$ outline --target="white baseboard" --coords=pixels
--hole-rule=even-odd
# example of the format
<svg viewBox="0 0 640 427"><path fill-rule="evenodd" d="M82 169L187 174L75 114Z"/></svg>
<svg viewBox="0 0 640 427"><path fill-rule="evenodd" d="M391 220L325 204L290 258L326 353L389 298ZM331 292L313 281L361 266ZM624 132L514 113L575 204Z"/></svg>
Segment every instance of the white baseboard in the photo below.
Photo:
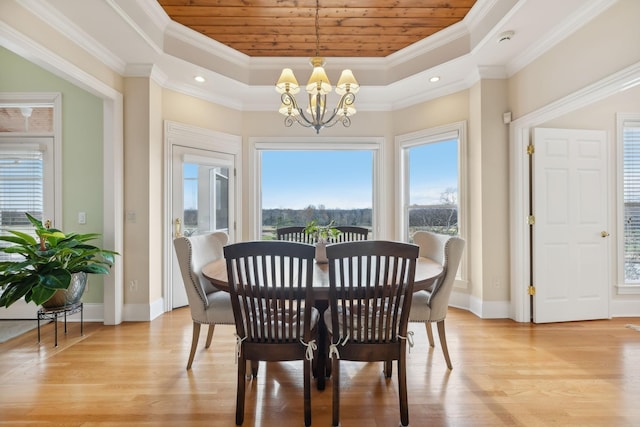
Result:
<svg viewBox="0 0 640 427"><path fill-rule="evenodd" d="M471 312L480 318L487 319L491 319L510 318L510 301L483 301L465 292L456 292L455 288L450 297L449 304L450 306L466 310Z"/></svg>
<svg viewBox="0 0 640 427"><path fill-rule="evenodd" d="M37 319L38 306L34 305L34 303L27 303L22 299L17 301L8 308L0 307L0 319Z"/></svg>
<svg viewBox="0 0 640 427"><path fill-rule="evenodd" d="M163 307L164 303L162 298L161 298L149 304L124 304L123 313L123 321L151 321L164 313Z"/></svg>
<svg viewBox="0 0 640 427"><path fill-rule="evenodd" d="M638 299L617 299L611 301L610 311L611 313L611 317L640 317L640 304Z"/></svg>
<svg viewBox="0 0 640 427"><path fill-rule="evenodd" d="M15 303L8 308L4 308L0 309L0 319L37 319L37 313L40 306L36 306L32 303L26 303L23 299ZM86 322L102 322L104 318L104 309L102 303L83 303L83 320ZM79 313L67 316L67 320L73 322L79 322L81 317ZM60 318L64 318L63 314Z"/></svg>

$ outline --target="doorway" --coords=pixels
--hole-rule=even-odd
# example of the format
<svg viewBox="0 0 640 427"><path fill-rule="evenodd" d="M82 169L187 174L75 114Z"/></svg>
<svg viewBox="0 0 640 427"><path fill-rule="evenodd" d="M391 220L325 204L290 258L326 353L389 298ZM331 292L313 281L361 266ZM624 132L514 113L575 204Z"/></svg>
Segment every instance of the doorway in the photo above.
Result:
<svg viewBox="0 0 640 427"><path fill-rule="evenodd" d="M218 231L227 232L230 242L235 241L239 231L239 186L237 178L240 161L240 138L203 129L167 122L165 126L166 170L167 218L165 254L166 276L164 289L165 297L165 312L188 304L187 298L173 246L173 239L182 236L188 237Z"/></svg>

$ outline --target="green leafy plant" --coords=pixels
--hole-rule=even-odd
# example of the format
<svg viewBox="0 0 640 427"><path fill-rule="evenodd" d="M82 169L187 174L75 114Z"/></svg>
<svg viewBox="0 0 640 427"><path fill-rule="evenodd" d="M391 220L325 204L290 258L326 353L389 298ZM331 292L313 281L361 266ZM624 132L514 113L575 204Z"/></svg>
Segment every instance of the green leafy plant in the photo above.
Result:
<svg viewBox="0 0 640 427"><path fill-rule="evenodd" d="M313 220L307 223L304 230L305 234L312 235L316 241L321 240L326 242L331 238L335 238L341 234L341 231L335 227L335 221L332 220L329 224L325 225L319 225L317 220Z"/></svg>
<svg viewBox="0 0 640 427"><path fill-rule="evenodd" d="M85 234L71 233L66 234L59 230L47 227L41 221L27 213L28 219L35 228L36 238L22 231L8 230L11 235L0 236L0 240L12 243L12 245L0 248L1 253L22 255L17 260L0 261L0 286L3 291L0 297L0 306L8 307L23 297L28 302L33 301L37 306L51 298L58 289L68 289L73 273L83 272L91 274L108 274L118 252L102 249L86 242L99 238L100 234L94 233Z"/></svg>

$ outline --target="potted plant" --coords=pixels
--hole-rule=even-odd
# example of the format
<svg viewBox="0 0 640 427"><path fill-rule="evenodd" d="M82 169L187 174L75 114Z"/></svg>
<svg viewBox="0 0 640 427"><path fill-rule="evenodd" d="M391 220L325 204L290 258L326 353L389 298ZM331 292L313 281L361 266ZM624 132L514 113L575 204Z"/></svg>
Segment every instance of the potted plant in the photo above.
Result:
<svg viewBox="0 0 640 427"><path fill-rule="evenodd" d="M59 290L57 297L61 295L61 300L50 303L51 307L73 304L68 297L72 295L79 300L86 285L86 274L107 274L117 252L100 248L86 242L96 239L101 235L94 233L86 234L70 233L66 234L57 229L51 228L49 222L45 225L38 219L27 213L26 216L35 228L36 237L21 231L9 230L10 235L0 236L0 240L12 243L12 245L0 248L0 252L20 255L19 259L4 261L0 261L0 287L3 291L0 297L0 306L8 307L23 297L28 302L33 301L37 306L50 301ZM82 289L76 290L67 290L72 283Z"/></svg>
<svg viewBox="0 0 640 427"><path fill-rule="evenodd" d="M328 225L319 225L315 219L306 224L304 231L307 235L312 235L314 239L316 247L316 262L321 263L329 262L326 256L326 244L332 239L337 238L341 232L335 226L335 221L332 220Z"/></svg>

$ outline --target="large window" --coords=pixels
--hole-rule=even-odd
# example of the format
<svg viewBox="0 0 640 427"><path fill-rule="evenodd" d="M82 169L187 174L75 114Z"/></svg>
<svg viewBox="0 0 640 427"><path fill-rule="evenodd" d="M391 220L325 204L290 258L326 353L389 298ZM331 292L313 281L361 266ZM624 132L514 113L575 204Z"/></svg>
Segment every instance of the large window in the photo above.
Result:
<svg viewBox="0 0 640 427"><path fill-rule="evenodd" d="M623 169L622 173L623 189L623 213L622 224L624 240L622 254L624 283L631 285L640 285L640 116L634 117L619 118L619 133L622 139Z"/></svg>
<svg viewBox="0 0 640 427"><path fill-rule="evenodd" d="M315 219L321 224L327 224L333 221L337 225L355 225L369 228L373 234L375 222L376 188L378 144L346 143L256 143L255 161L259 177L256 192L256 203L259 214L258 225L258 239L275 239L275 230L279 227L296 225L303 226L308 222Z"/></svg>
<svg viewBox="0 0 640 427"><path fill-rule="evenodd" d="M412 234L419 230L426 230L442 234L457 235L464 235L466 189L464 184L465 134L465 122L454 124L396 137L399 162L398 168L401 178L399 198L400 233L405 241L412 241Z"/></svg>

